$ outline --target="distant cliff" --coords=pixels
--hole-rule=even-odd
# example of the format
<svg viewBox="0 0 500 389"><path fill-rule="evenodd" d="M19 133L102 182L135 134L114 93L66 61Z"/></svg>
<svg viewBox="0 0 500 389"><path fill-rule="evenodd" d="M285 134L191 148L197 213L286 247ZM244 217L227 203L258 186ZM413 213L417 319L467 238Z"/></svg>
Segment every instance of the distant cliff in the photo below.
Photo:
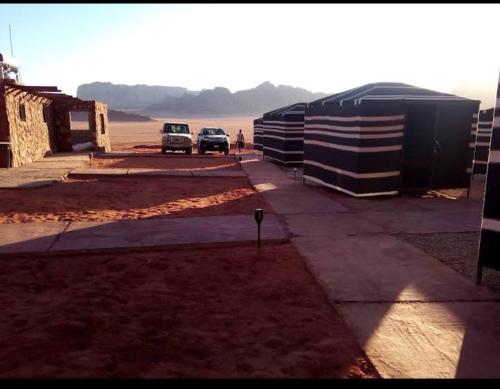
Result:
<svg viewBox="0 0 500 389"><path fill-rule="evenodd" d="M108 120L111 122L140 122L155 121L155 120L147 116L140 115L138 114L109 109L108 112ZM84 111L71 111L71 121L89 121L89 113Z"/></svg>
<svg viewBox="0 0 500 389"><path fill-rule="evenodd" d="M95 83L83 85L78 88L77 96L84 99L97 100L107 103L110 108L131 109L139 109L143 112L156 115L163 114L188 114L199 115L208 114L213 115L260 114L284 106L298 102L308 102L329 95L325 93L314 93L302 88L281 85L275 86L269 82L265 82L256 87L231 93L227 88L219 87L199 92L190 91L185 88L169 87L126 86L107 83ZM146 88L168 88L166 89L148 89ZM150 101L149 105L144 103Z"/></svg>
<svg viewBox="0 0 500 389"><path fill-rule="evenodd" d="M199 93L181 87L159 86L137 85L118 85L107 82L92 82L94 83L80 85L77 90L77 97L86 100L96 100L104 102L112 109L142 109L152 104L157 103L167 97L179 97L185 94Z"/></svg>
<svg viewBox="0 0 500 389"><path fill-rule="evenodd" d="M110 109L109 111L108 109L108 120L111 121L118 122L135 121L144 122L151 121L155 121L155 120L147 116L145 116L133 113Z"/></svg>

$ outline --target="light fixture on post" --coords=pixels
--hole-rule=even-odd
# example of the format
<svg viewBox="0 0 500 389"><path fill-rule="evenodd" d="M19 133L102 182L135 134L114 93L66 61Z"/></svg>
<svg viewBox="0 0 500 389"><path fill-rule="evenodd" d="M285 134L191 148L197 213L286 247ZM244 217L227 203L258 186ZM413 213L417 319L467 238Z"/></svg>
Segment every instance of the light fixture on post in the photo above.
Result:
<svg viewBox="0 0 500 389"><path fill-rule="evenodd" d="M258 247L260 248L261 243L260 240L261 235L260 230L260 226L263 220L264 214L263 209L255 209L254 214L255 220L258 226Z"/></svg>

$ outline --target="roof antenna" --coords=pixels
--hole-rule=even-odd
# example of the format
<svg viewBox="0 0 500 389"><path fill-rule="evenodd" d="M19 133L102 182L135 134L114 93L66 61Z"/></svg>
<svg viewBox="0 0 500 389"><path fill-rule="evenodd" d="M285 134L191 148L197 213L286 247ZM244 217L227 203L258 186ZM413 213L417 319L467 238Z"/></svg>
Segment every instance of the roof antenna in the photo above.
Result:
<svg viewBox="0 0 500 389"><path fill-rule="evenodd" d="M12 40L11 26L9 23L9 37L10 41L11 53L12 60L14 60L14 56ZM19 68L17 69L16 78L18 83L21 83L21 77L20 70Z"/></svg>
<svg viewBox="0 0 500 389"><path fill-rule="evenodd" d="M11 52L11 56L14 57L13 48L12 41L11 26L9 23L9 36L10 42Z"/></svg>

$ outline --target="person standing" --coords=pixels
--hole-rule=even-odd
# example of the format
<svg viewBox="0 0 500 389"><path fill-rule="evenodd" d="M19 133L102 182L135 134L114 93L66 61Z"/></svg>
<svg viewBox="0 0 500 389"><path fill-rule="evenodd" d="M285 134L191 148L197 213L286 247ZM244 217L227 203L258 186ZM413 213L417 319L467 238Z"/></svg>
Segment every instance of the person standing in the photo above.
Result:
<svg viewBox="0 0 500 389"><path fill-rule="evenodd" d="M237 135L237 142L238 150L241 154L241 150L245 147L245 142L244 137L242 131L242 129L239 129L239 131Z"/></svg>

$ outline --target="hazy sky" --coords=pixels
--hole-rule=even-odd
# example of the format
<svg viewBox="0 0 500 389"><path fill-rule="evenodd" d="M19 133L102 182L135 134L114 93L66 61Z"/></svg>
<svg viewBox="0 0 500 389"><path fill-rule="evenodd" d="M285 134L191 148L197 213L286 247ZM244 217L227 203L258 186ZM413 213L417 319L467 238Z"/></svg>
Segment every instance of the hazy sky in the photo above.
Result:
<svg viewBox="0 0 500 389"><path fill-rule="evenodd" d="M0 52L10 54L8 24L12 26L15 56L21 63L22 83L37 85L58 85L65 93L75 94L79 84L97 81L109 81L115 83L183 86L194 90L224 86L233 91L250 88L264 81L302 87L317 92L334 93L370 82L385 81L403 82L482 100L484 105L493 105L500 66L500 52L497 48L500 29L500 4L463 5L387 4L326 4L224 5L100 4L68 5L0 4Z"/></svg>

